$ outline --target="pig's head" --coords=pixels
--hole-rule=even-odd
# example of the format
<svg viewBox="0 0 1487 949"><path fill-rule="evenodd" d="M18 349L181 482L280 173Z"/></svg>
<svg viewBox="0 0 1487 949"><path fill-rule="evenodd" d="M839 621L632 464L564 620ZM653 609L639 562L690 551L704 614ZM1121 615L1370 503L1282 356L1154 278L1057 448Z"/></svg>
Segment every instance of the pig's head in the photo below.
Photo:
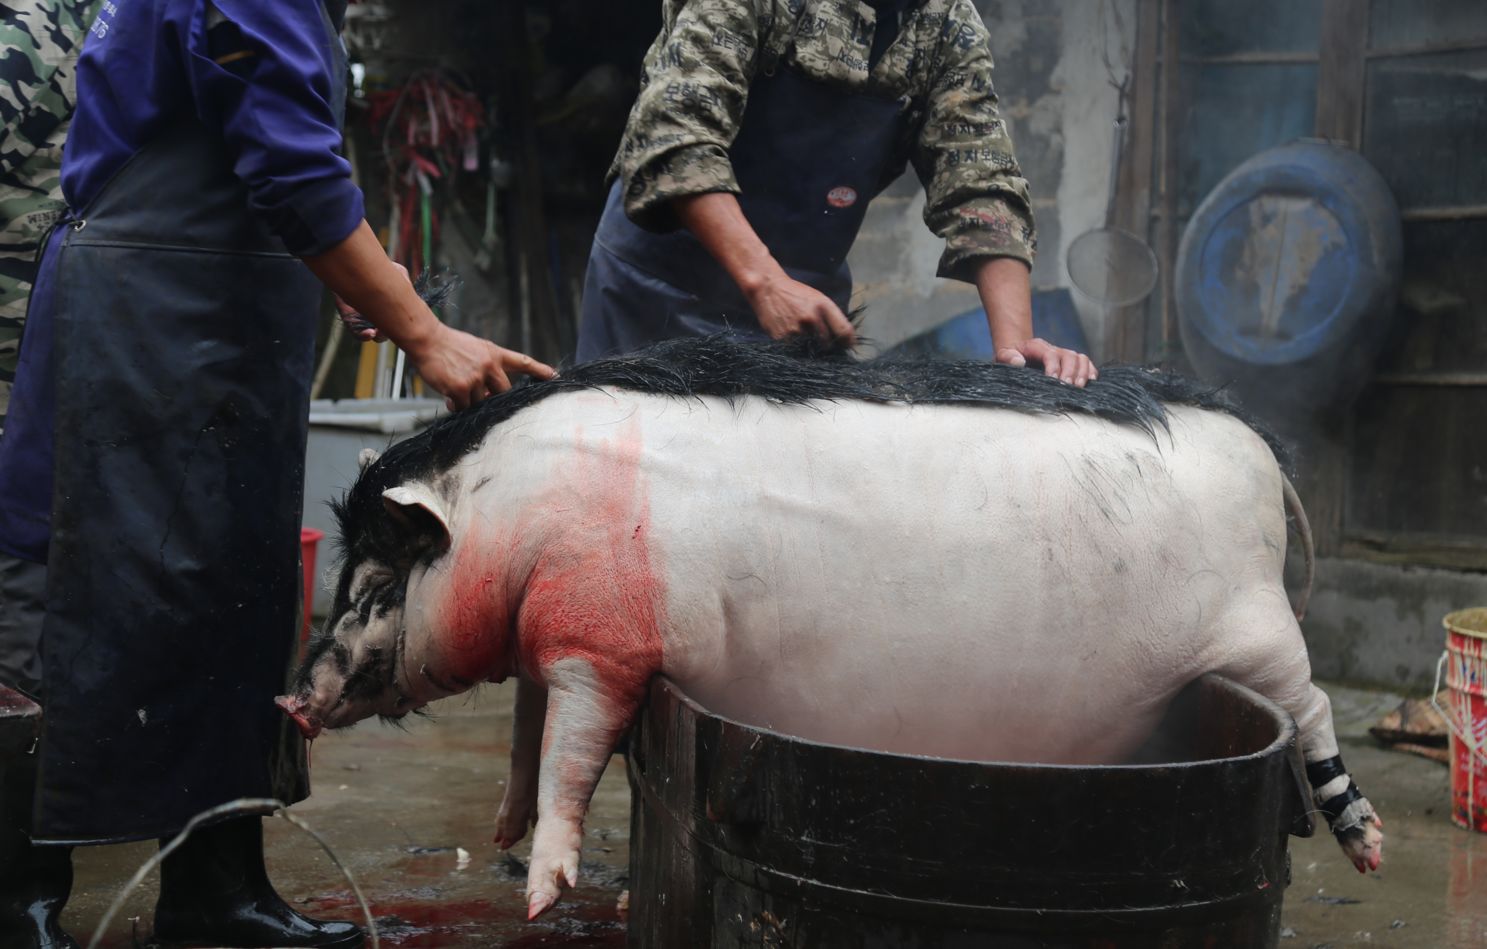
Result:
<svg viewBox="0 0 1487 949"><path fill-rule="evenodd" d="M450 549L446 491L441 493L423 479L382 487L374 455L363 454L363 474L336 511L341 524L342 562L331 609L323 628L316 630L289 694L276 698L276 704L295 720L306 739L316 737L322 729L344 727L374 715L396 720L419 710L430 701L459 691L469 683L445 683L429 668L427 622L415 622L410 636L410 598L415 600L431 569Z"/></svg>

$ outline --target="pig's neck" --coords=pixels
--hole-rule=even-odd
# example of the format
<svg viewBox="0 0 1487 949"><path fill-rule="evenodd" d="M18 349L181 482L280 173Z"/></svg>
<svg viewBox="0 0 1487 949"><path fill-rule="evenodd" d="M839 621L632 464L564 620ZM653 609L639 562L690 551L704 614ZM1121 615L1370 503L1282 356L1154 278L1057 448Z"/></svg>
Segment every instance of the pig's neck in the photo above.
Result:
<svg viewBox="0 0 1487 949"><path fill-rule="evenodd" d="M500 681L519 671L517 646L519 618L523 599L523 578L531 574L541 549L543 529L524 530L522 525L500 522L465 504L450 517L455 528L449 553L438 570L439 578L428 587L432 637L455 668L448 670L463 682Z"/></svg>

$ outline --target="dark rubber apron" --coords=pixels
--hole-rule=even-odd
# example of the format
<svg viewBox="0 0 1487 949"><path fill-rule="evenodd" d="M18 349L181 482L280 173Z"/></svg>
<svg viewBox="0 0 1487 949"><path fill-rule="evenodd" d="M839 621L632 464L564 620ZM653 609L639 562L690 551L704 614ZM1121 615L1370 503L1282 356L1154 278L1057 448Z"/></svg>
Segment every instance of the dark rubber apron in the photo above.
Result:
<svg viewBox="0 0 1487 949"><path fill-rule="evenodd" d="M296 641L299 580L298 560L309 387L322 286L249 211L249 195L216 137L192 119L147 145L67 227L55 261L55 475L46 624L43 645L46 702L36 837L47 842L103 842L171 835L203 809L245 796L299 800L308 792L303 742L271 700L283 688ZM328 18L327 40L337 52L336 99L344 106L344 53Z"/></svg>
<svg viewBox="0 0 1487 949"><path fill-rule="evenodd" d="M906 161L907 101L843 90L783 68L762 70L750 86L748 103L729 156L741 192L737 198L748 221L788 275L823 292L845 310L849 305L852 279L845 260L860 228L868 203L899 175ZM590 254L584 291L577 358L580 362L610 354L627 352L662 339L730 330L749 335L764 335L755 315L730 277L691 233L683 229L660 234L644 230L626 217L618 180L612 185Z"/></svg>

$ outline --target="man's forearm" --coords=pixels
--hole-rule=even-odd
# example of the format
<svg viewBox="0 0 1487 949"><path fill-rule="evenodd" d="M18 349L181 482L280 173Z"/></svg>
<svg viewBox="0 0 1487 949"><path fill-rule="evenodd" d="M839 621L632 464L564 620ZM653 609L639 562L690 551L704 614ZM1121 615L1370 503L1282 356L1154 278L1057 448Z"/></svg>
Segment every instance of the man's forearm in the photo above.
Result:
<svg viewBox="0 0 1487 949"><path fill-rule="evenodd" d="M817 289L790 277L764 244L746 218L735 195L725 192L712 192L673 199L672 203L679 220L702 244L738 286L758 320L760 327L773 339L805 333L848 347L855 345L855 330L837 304Z"/></svg>
<svg viewBox="0 0 1487 949"><path fill-rule="evenodd" d="M747 297L767 283L785 276L783 270L747 220L736 197L727 191L677 197L672 203L677 218L703 245L714 259L721 265Z"/></svg>
<svg viewBox="0 0 1487 949"><path fill-rule="evenodd" d="M414 290L405 275L389 259L367 222L363 220L350 236L324 253L303 259L311 271L336 294L400 348L415 353L438 329L438 321Z"/></svg>
<svg viewBox="0 0 1487 949"><path fill-rule="evenodd" d="M996 257L983 259L976 268L975 281L986 314L995 349L1000 350L1014 347L1033 337L1029 270L1023 262L1014 258Z"/></svg>

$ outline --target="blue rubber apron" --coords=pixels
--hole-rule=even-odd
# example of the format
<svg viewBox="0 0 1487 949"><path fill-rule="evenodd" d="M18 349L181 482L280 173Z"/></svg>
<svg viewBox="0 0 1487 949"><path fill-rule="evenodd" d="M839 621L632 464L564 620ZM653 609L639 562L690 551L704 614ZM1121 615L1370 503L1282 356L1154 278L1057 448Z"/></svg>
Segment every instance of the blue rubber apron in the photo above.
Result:
<svg viewBox="0 0 1487 949"><path fill-rule="evenodd" d="M899 175L906 163L907 99L888 99L862 92L849 91L806 77L789 67L762 70L750 86L748 103L729 156L740 190L739 201L747 220L789 276L819 290L847 310L852 286L846 258L862 223L868 203ZM680 229L662 234L641 229L626 217L619 179L611 187L588 261L577 351L578 362L629 351L663 339L728 331L763 337L757 318L731 278L690 232Z"/></svg>
<svg viewBox="0 0 1487 949"><path fill-rule="evenodd" d="M37 494L24 520L4 523L6 542L18 553L48 562L47 610L42 641L45 705L35 837L47 843L97 843L172 835L199 811L243 796L300 800L308 792L303 742L271 701L283 688L298 634L300 530L309 391L322 286L251 210L249 194L219 136L193 117L184 117L138 152L85 208L72 214L48 243L24 334L16 391L22 412L0 443L0 484L16 496ZM338 65L330 77L338 109L345 104L345 56L333 20L345 3L327 0L326 40Z"/></svg>

